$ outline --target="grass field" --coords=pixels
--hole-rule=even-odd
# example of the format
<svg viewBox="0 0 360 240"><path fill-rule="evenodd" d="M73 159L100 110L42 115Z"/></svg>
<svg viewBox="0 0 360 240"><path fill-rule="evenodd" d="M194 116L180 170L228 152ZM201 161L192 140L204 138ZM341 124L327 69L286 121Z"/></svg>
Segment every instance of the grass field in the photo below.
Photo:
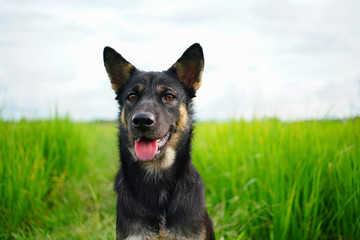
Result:
<svg viewBox="0 0 360 240"><path fill-rule="evenodd" d="M198 169L206 185L206 205L215 224L216 239L360 239L360 120L328 121L283 122L271 119L266 120L236 121L217 123L204 122L196 124L193 152L193 162ZM67 119L57 119L41 121L0 122L0 239L115 239L115 207L116 197L112 189L114 176L119 166L116 137L117 132L115 123L75 123Z"/></svg>

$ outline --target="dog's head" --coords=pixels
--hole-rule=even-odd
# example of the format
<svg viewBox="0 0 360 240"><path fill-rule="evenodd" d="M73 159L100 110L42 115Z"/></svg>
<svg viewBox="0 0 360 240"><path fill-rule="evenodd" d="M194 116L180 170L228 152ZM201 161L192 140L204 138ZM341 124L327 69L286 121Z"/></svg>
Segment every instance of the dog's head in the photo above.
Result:
<svg viewBox="0 0 360 240"><path fill-rule="evenodd" d="M158 162L160 167L167 167L172 164L175 157L175 150L177 146L181 145L181 141L190 141L182 136L188 135L192 123L191 108L192 100L201 83L201 77L204 66L204 61L202 49L199 44L194 44L186 50L183 54L167 71L159 72L144 72L137 69L113 49L109 47L105 47L104 52L104 59L105 67L111 82L112 87L116 93L118 102L121 108L120 113L120 125L121 135L125 135L129 152L132 154L135 161L140 161L144 163L151 162Z"/></svg>

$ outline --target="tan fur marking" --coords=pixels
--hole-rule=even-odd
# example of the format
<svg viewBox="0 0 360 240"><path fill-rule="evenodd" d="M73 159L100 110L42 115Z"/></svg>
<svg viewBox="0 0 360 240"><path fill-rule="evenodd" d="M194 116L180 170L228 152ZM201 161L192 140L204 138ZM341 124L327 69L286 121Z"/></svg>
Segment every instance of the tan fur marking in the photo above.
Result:
<svg viewBox="0 0 360 240"><path fill-rule="evenodd" d="M166 230L164 226L163 225L160 229L160 231L158 237L159 240L162 239L169 239L169 234L167 230Z"/></svg>
<svg viewBox="0 0 360 240"><path fill-rule="evenodd" d="M163 170L169 168L173 163L175 159L176 155L175 150L172 148L168 147L165 152L160 162L160 164L159 168Z"/></svg>
<svg viewBox="0 0 360 240"><path fill-rule="evenodd" d="M165 88L166 90L166 87L162 85L158 85L156 88L158 92L162 92Z"/></svg>
<svg viewBox="0 0 360 240"><path fill-rule="evenodd" d="M188 114L185 106L184 105L180 105L179 109L180 115L180 117L178 122L178 126L177 126L180 131L186 130L185 129L187 125L188 118Z"/></svg>
<svg viewBox="0 0 360 240"><path fill-rule="evenodd" d="M117 84L112 82L111 81L111 86L114 91L117 92L119 88ZM111 79L109 75L110 81Z"/></svg>
<svg viewBox="0 0 360 240"><path fill-rule="evenodd" d="M175 150L173 148L169 147L168 146L163 155L160 159L156 159L148 162L144 162L143 165L147 171L149 175L155 175L168 168L173 164L176 156Z"/></svg>
<svg viewBox="0 0 360 240"><path fill-rule="evenodd" d="M178 141L180 136L180 133L179 132L175 132L172 136L170 141L169 146L174 148L175 147L176 147Z"/></svg>
<svg viewBox="0 0 360 240"><path fill-rule="evenodd" d="M130 77L131 73L131 70L135 67L132 64L128 63L125 67L121 68L123 69L122 74L123 78L127 81Z"/></svg>
<svg viewBox="0 0 360 240"><path fill-rule="evenodd" d="M127 122L125 116L125 110L123 107L121 110L121 121L123 124L126 129L127 127Z"/></svg>
<svg viewBox="0 0 360 240"><path fill-rule="evenodd" d="M177 123L177 130L172 136L169 145L170 146L174 148L175 148L179 140L181 133L182 132L186 130L187 126L188 116L186 108L184 105L181 105L179 109L180 115L179 121Z"/></svg>
<svg viewBox="0 0 360 240"><path fill-rule="evenodd" d="M193 84L193 88L196 92L200 87L201 85L202 80L201 82L202 76L203 71L201 71L199 75L199 77L200 81L197 81L197 82Z"/></svg>
<svg viewBox="0 0 360 240"><path fill-rule="evenodd" d="M108 76L111 82L111 85L114 91L117 92L119 88L129 80L131 73L134 68L134 67L132 64L128 63L124 65L115 66L109 65L111 64L106 64L106 68Z"/></svg>
<svg viewBox="0 0 360 240"><path fill-rule="evenodd" d="M201 82L203 70L203 64L204 66L203 62L200 67L200 70L197 77L196 73L191 71L189 73L189 66L185 66L185 65L178 62L174 64L173 67L176 71L177 76L178 76L183 83L189 88L191 88L195 91L197 91L201 85ZM193 69L196 69L196 67L193 67Z"/></svg>

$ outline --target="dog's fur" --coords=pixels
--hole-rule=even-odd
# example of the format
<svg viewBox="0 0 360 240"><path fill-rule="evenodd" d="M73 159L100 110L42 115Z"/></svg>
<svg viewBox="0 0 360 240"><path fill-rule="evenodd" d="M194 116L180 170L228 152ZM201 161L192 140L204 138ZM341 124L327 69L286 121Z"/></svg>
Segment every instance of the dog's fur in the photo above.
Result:
<svg viewBox="0 0 360 240"><path fill-rule="evenodd" d="M138 70L118 53L110 47L104 47L104 64L120 107L119 126L120 130L119 141L121 167L116 177L115 184L115 190L118 194L117 207L117 220L116 225L117 239L137 240L144 239L204 239L209 240L214 239L213 225L205 207L203 183L197 171L192 164L191 155L191 142L193 126L193 116L192 106L196 91L200 86L204 62L202 47L196 43L187 49L178 61L166 71L160 72L146 72ZM148 142L157 139L165 139L166 143L159 148L154 158L149 161L140 160L135 151L135 142L141 139Z"/></svg>

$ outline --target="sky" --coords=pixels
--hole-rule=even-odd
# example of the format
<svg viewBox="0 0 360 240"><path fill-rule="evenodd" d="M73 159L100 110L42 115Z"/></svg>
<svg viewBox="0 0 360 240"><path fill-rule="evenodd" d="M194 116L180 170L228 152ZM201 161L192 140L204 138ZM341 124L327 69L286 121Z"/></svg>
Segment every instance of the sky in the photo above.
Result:
<svg viewBox="0 0 360 240"><path fill-rule="evenodd" d="M305 119L344 118L360 115L360 7L360 0L316 0L273 1L253 0L234 1L184 0L180 1L86 0L75 1L69 0L56 1L34 0L30 1L16 0L0 0L0 116L5 119L34 118L46 118L54 116L56 111L61 116L69 115L73 120L115 120L118 115L118 107L103 64L102 53L104 46L110 46L115 49L138 69L146 71L160 71L168 69L191 44L198 42L204 47L205 67L201 86L196 97L196 118L202 120L221 120L234 118L275 117L287 120Z"/></svg>

